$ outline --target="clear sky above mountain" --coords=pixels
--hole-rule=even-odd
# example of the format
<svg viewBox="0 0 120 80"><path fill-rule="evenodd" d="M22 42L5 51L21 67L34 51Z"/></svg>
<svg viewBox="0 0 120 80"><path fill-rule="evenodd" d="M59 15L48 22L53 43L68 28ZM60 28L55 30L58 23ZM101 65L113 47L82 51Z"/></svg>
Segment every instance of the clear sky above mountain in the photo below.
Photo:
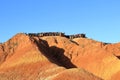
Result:
<svg viewBox="0 0 120 80"><path fill-rule="evenodd" d="M67 34L82 33L86 33L87 37L100 41L106 42L110 42L114 43L116 42L120 42L120 0L0 0L0 42L4 42L6 41L16 34L16 33L23 32L29 33L30 32L53 32L51 31L58 32L64 32Z"/></svg>

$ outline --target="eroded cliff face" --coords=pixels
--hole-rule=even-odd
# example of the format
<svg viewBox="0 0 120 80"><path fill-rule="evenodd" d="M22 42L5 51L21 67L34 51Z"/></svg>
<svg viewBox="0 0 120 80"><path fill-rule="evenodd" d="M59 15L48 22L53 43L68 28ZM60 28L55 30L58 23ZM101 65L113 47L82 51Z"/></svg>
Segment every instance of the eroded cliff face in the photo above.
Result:
<svg viewBox="0 0 120 80"><path fill-rule="evenodd" d="M0 44L0 79L5 80L12 80L10 79L17 80L62 80L99 80L103 79L110 80L114 80L114 76L118 76L117 77L116 79L120 79L118 75L120 70L120 66L119 53L120 53L119 49L120 45L119 43L113 44L108 44L96 41L91 39L85 38L76 38L72 40L69 39L65 37L55 36L47 36L43 37L35 36L30 36L26 34L20 33L19 33L9 40L7 42Z"/></svg>
<svg viewBox="0 0 120 80"><path fill-rule="evenodd" d="M107 48L112 46L110 45L115 45L113 44L108 44L96 41L91 39L85 38L76 38L72 40L69 40L63 37L59 38L60 37L42 37L42 39L46 40L50 46L53 46L54 45L61 48L65 50L64 55L68 57L70 60L76 67L81 68L81 67L90 72L104 79L110 79L111 76L115 73L120 70L120 62L118 57L116 57L116 55L111 52L112 51ZM120 51L117 51L118 54ZM119 47L118 45L117 47Z"/></svg>

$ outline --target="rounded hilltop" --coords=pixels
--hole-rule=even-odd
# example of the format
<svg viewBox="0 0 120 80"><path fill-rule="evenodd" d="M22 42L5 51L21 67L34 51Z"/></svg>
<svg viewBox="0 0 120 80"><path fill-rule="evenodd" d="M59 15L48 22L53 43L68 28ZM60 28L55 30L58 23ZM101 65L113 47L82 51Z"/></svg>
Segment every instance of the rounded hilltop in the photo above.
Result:
<svg viewBox="0 0 120 80"><path fill-rule="evenodd" d="M31 79L38 80L62 80L60 79L67 80L103 80L101 79L108 80L115 80L119 79L120 69L120 43L112 44L108 44L90 39L85 37L85 34L80 34L66 35L65 33L59 32L44 32L40 33L19 33L14 36L6 42L1 44L0 45L0 79L5 80L33 80Z"/></svg>
<svg viewBox="0 0 120 80"><path fill-rule="evenodd" d="M46 80L61 80L62 77L63 79L64 80L86 80L101 80L101 78L82 68L81 67L77 68L77 66L72 63L72 56L74 59L74 52L73 52L75 48L80 49L78 46L69 39L64 36L60 37L62 36L58 35L60 33L51 33L51 35L47 33L43 33L43 35L46 37L41 36L40 38L38 35L38 33L31 33L35 35L32 35L24 33L19 33L17 34L6 42L0 45L0 79L5 80ZM70 76L75 76L73 77L68 77ZM69 50L71 49L72 51ZM73 46L73 50L72 48Z"/></svg>

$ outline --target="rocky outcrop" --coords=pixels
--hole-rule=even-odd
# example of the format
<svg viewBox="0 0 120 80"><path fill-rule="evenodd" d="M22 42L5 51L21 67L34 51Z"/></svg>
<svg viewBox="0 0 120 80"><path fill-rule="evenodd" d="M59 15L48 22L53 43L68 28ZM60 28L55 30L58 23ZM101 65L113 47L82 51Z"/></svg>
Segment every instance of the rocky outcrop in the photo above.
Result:
<svg viewBox="0 0 120 80"><path fill-rule="evenodd" d="M113 44L108 44L96 41L91 39L85 38L81 38L69 39L65 37L57 36L46 36L42 37L38 36L31 36L23 33L19 33L6 42L1 44L0 45L0 79L3 80L62 80L95 80L108 79L115 80L114 76L118 76L116 75L119 74L120 68L120 64L119 55L120 51L118 50L119 48L119 43ZM117 54L113 54L114 51Z"/></svg>

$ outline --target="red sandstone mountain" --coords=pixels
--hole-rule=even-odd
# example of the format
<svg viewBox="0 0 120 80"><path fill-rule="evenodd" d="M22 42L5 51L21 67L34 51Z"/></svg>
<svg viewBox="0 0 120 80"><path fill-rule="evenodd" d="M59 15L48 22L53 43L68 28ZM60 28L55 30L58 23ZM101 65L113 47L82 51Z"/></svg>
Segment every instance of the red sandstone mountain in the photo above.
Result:
<svg viewBox="0 0 120 80"><path fill-rule="evenodd" d="M119 58L120 54L120 43L112 44L108 44L96 41L91 39L85 38L76 38L72 40L69 39L64 37L56 36L47 36L43 37L31 36L21 33L19 33L9 40L7 42L0 44L0 80L99 80L103 79L108 80L119 80L120 68L120 62Z"/></svg>

